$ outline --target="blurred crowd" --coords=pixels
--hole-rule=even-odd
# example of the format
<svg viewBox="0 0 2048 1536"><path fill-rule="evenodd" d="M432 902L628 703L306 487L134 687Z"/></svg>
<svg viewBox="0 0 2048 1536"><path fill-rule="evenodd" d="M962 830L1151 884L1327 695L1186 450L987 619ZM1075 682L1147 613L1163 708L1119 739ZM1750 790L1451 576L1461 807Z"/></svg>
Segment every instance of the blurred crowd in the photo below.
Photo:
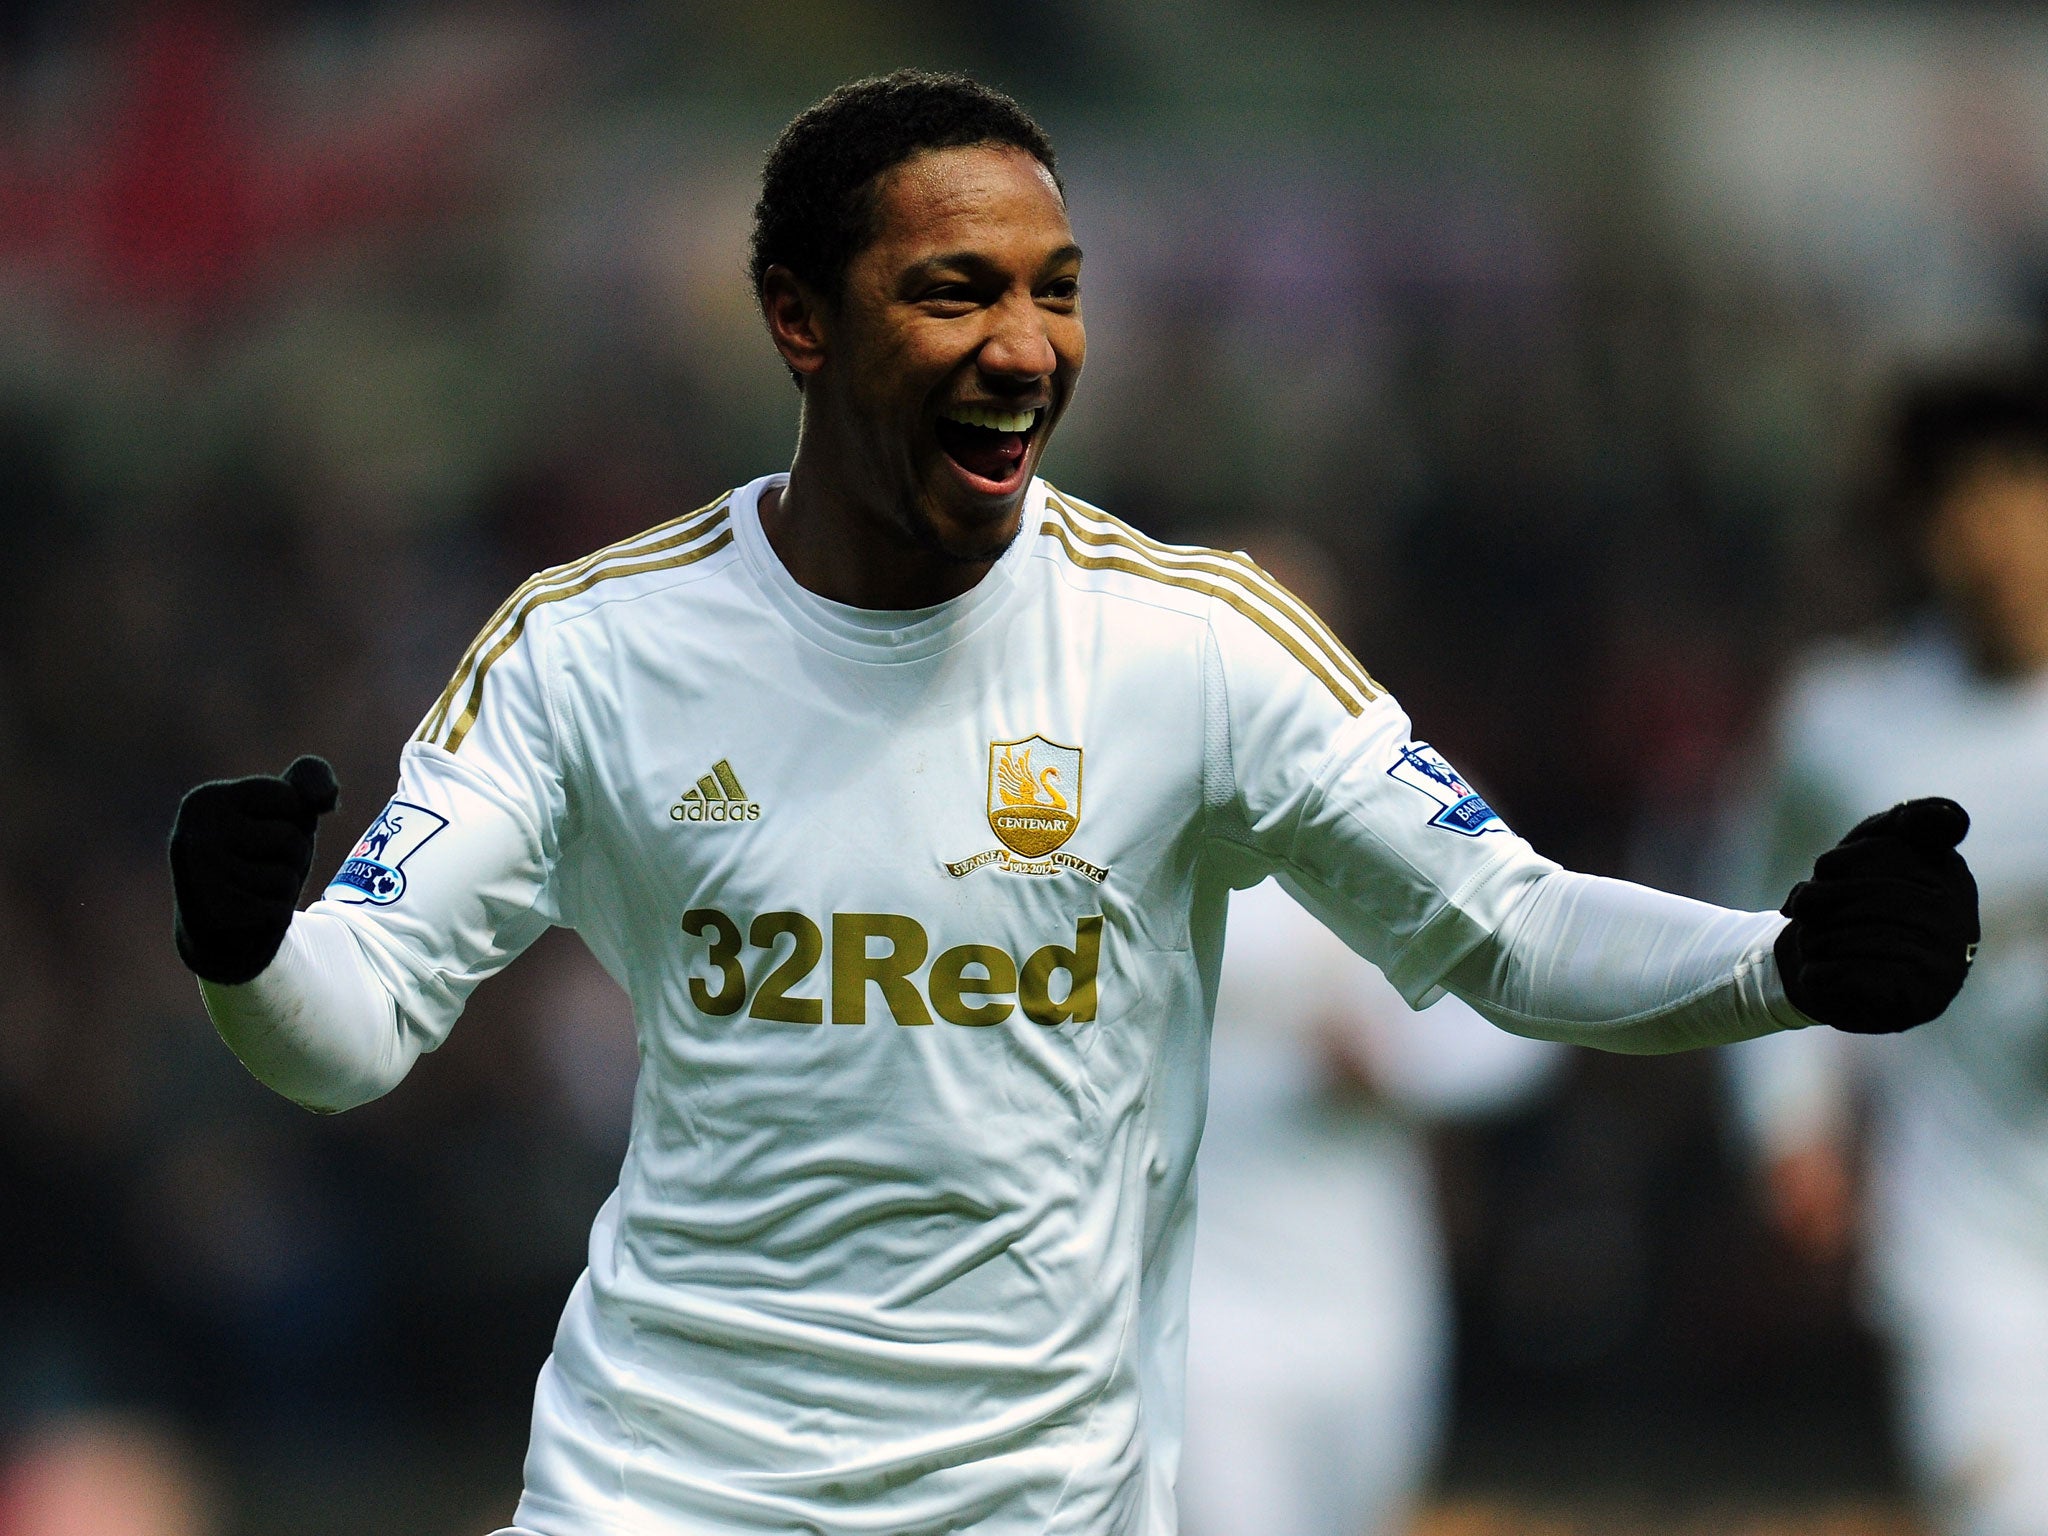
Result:
<svg viewBox="0 0 2048 1536"><path fill-rule="evenodd" d="M533 1376L622 1151L635 1054L624 1003L570 935L554 935L474 1004L452 1040L391 1100L323 1121L261 1091L219 1044L171 947L163 839L183 788L322 752L344 786L319 862L338 860L470 635L517 581L787 462L796 405L753 316L741 262L759 155L786 116L841 78L909 62L967 68L1019 94L1059 144L1086 266L1092 361L1051 478L1166 539L1266 536L1322 566L1352 647L1520 832L1567 865L1710 895L1709 854L1789 655L1811 637L1895 618L1913 587L1858 517L1864 447L1887 380L1915 358L2026 343L2040 319L2048 185L2048 25L1943 6L1855 10L1257 6L1235 3L914 7L898 4L472 6L365 0L108 0L0 10L0 796L0 1444L0 1536L55 1531L20 1514L39 1467L184 1458L190 1533L232 1528L252 1444L284 1463L312 1444L518 1445ZM1451 1470L1557 1486L1563 1476L1639 1476L1698 1425L1674 1475L1784 1475L1783 1426L1808 1426L1802 1475L1884 1482L1883 1418L1846 1280L1774 1248L1734 1165L1713 1063L1573 1056L1546 1102L1433 1143L1462 1347ZM36 1437L85 1423L61 1456Z"/></svg>

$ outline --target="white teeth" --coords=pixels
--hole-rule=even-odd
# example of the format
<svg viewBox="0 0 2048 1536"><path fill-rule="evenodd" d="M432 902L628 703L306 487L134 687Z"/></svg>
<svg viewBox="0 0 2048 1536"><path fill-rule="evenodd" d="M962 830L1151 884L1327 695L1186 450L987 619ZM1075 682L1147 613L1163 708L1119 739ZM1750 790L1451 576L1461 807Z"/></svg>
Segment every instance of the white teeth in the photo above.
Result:
<svg viewBox="0 0 2048 1536"><path fill-rule="evenodd" d="M1021 433L1029 431L1039 413L1036 409L1022 412L1006 412L975 406L954 407L945 413L947 418L960 423L996 431Z"/></svg>

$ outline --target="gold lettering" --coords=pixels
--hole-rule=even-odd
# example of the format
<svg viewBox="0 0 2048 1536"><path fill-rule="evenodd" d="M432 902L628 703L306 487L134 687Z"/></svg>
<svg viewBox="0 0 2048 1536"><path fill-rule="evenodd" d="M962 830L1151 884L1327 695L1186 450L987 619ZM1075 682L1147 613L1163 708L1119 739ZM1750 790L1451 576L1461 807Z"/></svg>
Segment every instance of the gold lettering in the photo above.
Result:
<svg viewBox="0 0 2048 1536"><path fill-rule="evenodd" d="M884 913L836 913L832 915L831 1010L834 1024L865 1024L868 982L878 985L892 1016L899 1025L930 1025L933 1020L910 976L926 961L930 939L921 925L910 917ZM872 956L867 952L870 938L888 939L892 949L886 955Z"/></svg>
<svg viewBox="0 0 2048 1536"><path fill-rule="evenodd" d="M1026 1015L1040 1025L1055 1026L1071 1020L1092 1023L1096 1014L1100 944L1103 919L1099 914L1078 919L1074 948L1050 944L1031 955L1022 969L1019 1002ZM1055 1002L1050 994L1050 980L1054 971L1065 971L1071 980L1064 999Z"/></svg>
<svg viewBox="0 0 2048 1536"><path fill-rule="evenodd" d="M685 933L710 938L707 960L721 972L722 986L714 993L705 979L692 975L688 980L688 990L695 1007L709 1015L723 1017L737 1012L746 1000L747 978L739 959L741 936L737 924L724 913L715 909L692 909L683 915L680 926Z"/></svg>
<svg viewBox="0 0 2048 1536"><path fill-rule="evenodd" d="M932 1005L947 1022L967 1026L990 1026L1004 1021L1015 1009L1010 997L1017 987L1017 964L1005 950L993 945L967 944L947 949L933 962L928 983ZM988 997L990 1002L968 1003L968 996ZM978 967L984 975L968 976L969 967Z"/></svg>
<svg viewBox="0 0 2048 1536"><path fill-rule="evenodd" d="M748 1016L771 1021L814 1025L824 1022L823 999L789 996L789 989L805 980L816 966L824 950L821 928L808 916L793 911L764 913L756 917L747 935L752 946L772 953L780 936L789 935L793 940L789 955L763 978Z"/></svg>

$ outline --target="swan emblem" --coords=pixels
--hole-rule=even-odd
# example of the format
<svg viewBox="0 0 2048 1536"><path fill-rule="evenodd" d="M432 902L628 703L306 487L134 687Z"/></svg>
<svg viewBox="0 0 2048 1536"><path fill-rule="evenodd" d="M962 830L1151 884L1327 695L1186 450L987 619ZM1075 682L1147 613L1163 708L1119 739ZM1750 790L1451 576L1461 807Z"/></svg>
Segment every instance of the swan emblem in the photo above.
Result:
<svg viewBox="0 0 2048 1536"><path fill-rule="evenodd" d="M1062 811L1067 810L1067 801L1056 786L1060 776L1057 766L1047 766L1034 779L1030 764L1031 750L1027 745L1021 757L1014 757L1006 748L997 766L998 788L1003 804L1011 806L1045 806Z"/></svg>
<svg viewBox="0 0 2048 1536"><path fill-rule="evenodd" d="M1081 750L1036 736L1016 741L991 743L988 806L989 825L1007 849L1026 858L1041 858L1068 840L1078 825L1080 813Z"/></svg>

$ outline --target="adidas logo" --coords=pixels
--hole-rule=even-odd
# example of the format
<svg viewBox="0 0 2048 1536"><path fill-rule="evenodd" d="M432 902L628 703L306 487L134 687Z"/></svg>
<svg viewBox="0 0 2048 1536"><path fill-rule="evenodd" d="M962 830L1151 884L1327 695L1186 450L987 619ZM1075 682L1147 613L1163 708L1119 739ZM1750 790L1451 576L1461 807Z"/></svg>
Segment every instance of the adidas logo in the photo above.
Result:
<svg viewBox="0 0 2048 1536"><path fill-rule="evenodd" d="M748 798L728 761L720 758L709 773L699 779L695 787L684 793L670 809L671 818L680 822L733 822L758 820L762 806Z"/></svg>

